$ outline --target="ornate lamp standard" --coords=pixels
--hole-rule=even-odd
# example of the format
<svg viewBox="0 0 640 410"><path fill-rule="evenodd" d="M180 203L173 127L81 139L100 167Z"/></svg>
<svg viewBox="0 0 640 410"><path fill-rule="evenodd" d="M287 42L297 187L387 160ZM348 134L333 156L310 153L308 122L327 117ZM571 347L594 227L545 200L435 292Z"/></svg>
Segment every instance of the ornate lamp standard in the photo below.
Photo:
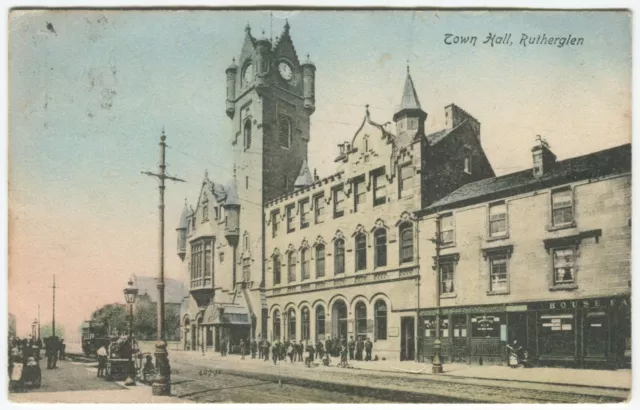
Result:
<svg viewBox="0 0 640 410"><path fill-rule="evenodd" d="M125 381L125 386L131 386L135 385L135 375L133 375L133 359L132 355L133 343L133 306L135 302L138 291L138 289L134 286L132 278L128 281L128 286L124 290L125 299L129 307L129 321L128 334L130 346L129 356L128 371L127 379Z"/></svg>
<svg viewBox="0 0 640 410"><path fill-rule="evenodd" d="M441 288L440 257L440 250L442 245L441 234L441 227L440 220L436 219L436 234L434 238L430 239L431 242L435 244L436 255L434 259L435 265L433 267L436 273L436 305L437 309L436 314L436 339L433 346L434 352L432 363L432 373L438 374L443 372L441 353L440 328L440 298Z"/></svg>

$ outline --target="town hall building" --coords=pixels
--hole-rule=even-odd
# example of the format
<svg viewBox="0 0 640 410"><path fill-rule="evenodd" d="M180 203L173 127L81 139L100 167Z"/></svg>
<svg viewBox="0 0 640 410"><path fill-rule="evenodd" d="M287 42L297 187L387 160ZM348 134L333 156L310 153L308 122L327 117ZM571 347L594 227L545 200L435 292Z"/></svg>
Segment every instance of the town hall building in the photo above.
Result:
<svg viewBox="0 0 640 410"><path fill-rule="evenodd" d="M182 340L185 348L219 350L221 340L229 340L231 352L237 351L240 339L323 341L327 339L371 339L375 355L394 360L429 360L430 320L444 320L438 307L454 305L459 299L469 304L494 303L490 300L466 296L464 284L474 283L475 277L456 273L457 299L433 295L436 285L445 289L450 271L441 269L448 260L464 261L462 249L451 248L436 256L432 239L441 234L436 230L453 230L454 219L442 218L455 212L450 208L471 206L466 201L487 201L472 188L497 179L481 145L480 122L459 106L451 104L435 115L444 117L445 128L438 130L425 129L428 113L423 110L408 66L404 78L404 88L398 90L399 105L391 121L373 119L366 106L359 121L361 125L336 148L335 172L322 178L308 168L310 119L315 110L316 66L306 57L302 62L295 51L288 22L274 43L265 38L254 38L248 26L240 54L227 69L226 113L233 126L228 142L233 149L234 169L228 180L211 180L206 173L195 204L185 204L178 228L178 256L183 260L188 291L181 308ZM471 334L471 318L464 313L464 335ZM462 202L455 194L472 186ZM518 244L497 242L507 252ZM450 356L471 358L468 341L465 353ZM622 276L631 278L626 265L620 265ZM447 321L459 320L449 307ZM554 167L547 154L544 167ZM460 257L451 256L450 249L457 251ZM589 230L586 237L599 236Z"/></svg>

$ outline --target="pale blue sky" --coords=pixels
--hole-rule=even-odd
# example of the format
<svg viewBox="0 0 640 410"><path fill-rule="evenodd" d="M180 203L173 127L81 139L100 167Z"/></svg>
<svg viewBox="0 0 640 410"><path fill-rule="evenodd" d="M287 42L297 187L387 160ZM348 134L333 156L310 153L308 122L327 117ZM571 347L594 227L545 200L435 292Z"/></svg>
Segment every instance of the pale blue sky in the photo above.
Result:
<svg viewBox="0 0 640 410"><path fill-rule="evenodd" d="M255 36L271 35L269 12L211 11L57 11L15 13L10 20L9 54L10 258L10 304L31 291L48 301L50 274L57 273L62 290L74 295L75 284L83 283L86 295L60 304L59 313L71 326L98 305L122 299L121 291L131 273L155 275L157 267L157 184L139 171L157 169L159 133L164 125L171 149L167 150L168 173L188 180L188 184L169 184L167 191L167 276L179 277L179 260L175 255L175 228L186 196L193 204L206 167L212 178L226 183L231 173L228 117L224 114L225 69L239 53L247 21ZM289 18L292 37L300 59L309 53L317 68L317 109L312 117L310 163L322 176L332 171L336 143L352 138L364 114L364 104L370 104L373 118L382 123L390 121L403 87L407 59L431 132L443 127L444 106L454 101L482 122L482 143L498 175L530 167L530 149L537 133L544 136L561 159L629 142L631 129L631 16L623 12L413 12L275 11L272 22L274 38L281 33L285 17ZM518 46L521 34L584 37L581 47ZM513 47L491 47L480 43L488 33L512 33ZM479 36L477 46L446 46L443 41L445 33ZM77 301L86 304L86 312L72 308ZM35 307L25 307L27 315L35 314ZM45 28L48 21L54 26L55 34Z"/></svg>

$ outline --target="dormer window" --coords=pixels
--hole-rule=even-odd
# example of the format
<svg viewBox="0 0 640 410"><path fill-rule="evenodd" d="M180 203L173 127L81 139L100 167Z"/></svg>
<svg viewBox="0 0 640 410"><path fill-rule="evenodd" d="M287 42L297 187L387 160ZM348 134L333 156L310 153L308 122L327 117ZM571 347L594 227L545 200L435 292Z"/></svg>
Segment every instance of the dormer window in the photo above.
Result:
<svg viewBox="0 0 640 410"><path fill-rule="evenodd" d="M208 221L208 204L209 203L205 202L202 205L202 222L204 222Z"/></svg>

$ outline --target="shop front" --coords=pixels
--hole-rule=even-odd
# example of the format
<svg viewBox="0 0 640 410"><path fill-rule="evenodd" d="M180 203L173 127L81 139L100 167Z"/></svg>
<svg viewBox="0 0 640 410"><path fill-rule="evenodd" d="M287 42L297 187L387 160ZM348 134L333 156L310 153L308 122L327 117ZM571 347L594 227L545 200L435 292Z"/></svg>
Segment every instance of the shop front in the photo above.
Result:
<svg viewBox="0 0 640 410"><path fill-rule="evenodd" d="M629 366L631 361L631 312L629 295L612 297L538 302L523 304L449 307L438 310L432 309L421 311L419 325L420 361L431 362L433 355L433 346L436 339L441 341L441 355L444 363L461 362L471 364L505 364L507 359L506 345L516 342L529 352L529 356L540 365L619 368Z"/></svg>

